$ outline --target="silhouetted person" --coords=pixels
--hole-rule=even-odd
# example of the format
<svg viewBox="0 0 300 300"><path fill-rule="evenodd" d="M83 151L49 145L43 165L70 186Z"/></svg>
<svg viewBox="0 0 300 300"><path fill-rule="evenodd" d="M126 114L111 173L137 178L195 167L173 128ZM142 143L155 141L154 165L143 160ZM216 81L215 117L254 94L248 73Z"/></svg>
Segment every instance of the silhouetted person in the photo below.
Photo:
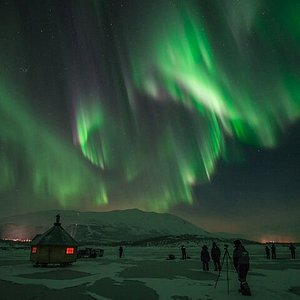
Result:
<svg viewBox="0 0 300 300"><path fill-rule="evenodd" d="M295 251L296 247L291 243L289 247L289 248L291 252L292 259L295 259Z"/></svg>
<svg viewBox="0 0 300 300"><path fill-rule="evenodd" d="M210 256L208 250L208 248L205 244L202 248L201 255L201 260L203 264L203 270L205 271L209 271L209 266Z"/></svg>
<svg viewBox="0 0 300 300"><path fill-rule="evenodd" d="M186 250L186 248L183 244L181 247L182 257L182 258L184 261L187 257Z"/></svg>
<svg viewBox="0 0 300 300"><path fill-rule="evenodd" d="M239 240L234 241L234 242L233 261L234 266L238 274L238 279L240 282L240 292L244 295L251 295L250 289L248 285L246 280L247 278L247 274L249 270L249 254L248 252L242 244L240 240Z"/></svg>
<svg viewBox="0 0 300 300"><path fill-rule="evenodd" d="M221 251L220 249L214 241L213 244L211 251L211 257L214 263L214 269L215 267L214 271L221 271L221 267L220 262Z"/></svg>
<svg viewBox="0 0 300 300"><path fill-rule="evenodd" d="M274 243L272 243L271 248L272 259L276 259L277 258L276 255L276 247Z"/></svg>
<svg viewBox="0 0 300 300"><path fill-rule="evenodd" d="M123 248L121 245L119 248L119 258L122 258L124 249Z"/></svg>
<svg viewBox="0 0 300 300"><path fill-rule="evenodd" d="M266 258L269 259L270 259L270 247L269 249L268 245L265 246Z"/></svg>

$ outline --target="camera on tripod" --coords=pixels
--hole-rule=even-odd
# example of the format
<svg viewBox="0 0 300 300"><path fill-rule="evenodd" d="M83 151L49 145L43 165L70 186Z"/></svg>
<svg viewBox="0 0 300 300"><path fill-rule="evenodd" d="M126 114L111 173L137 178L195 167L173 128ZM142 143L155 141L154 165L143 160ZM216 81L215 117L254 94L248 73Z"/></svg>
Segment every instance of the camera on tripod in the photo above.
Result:
<svg viewBox="0 0 300 300"><path fill-rule="evenodd" d="M226 273L227 287L227 292L229 295L229 263L232 263L232 260L228 250L229 245L228 244L224 244L224 254L218 276L215 282L215 289L217 286L217 284L221 274L221 269L223 269L224 263L225 262Z"/></svg>

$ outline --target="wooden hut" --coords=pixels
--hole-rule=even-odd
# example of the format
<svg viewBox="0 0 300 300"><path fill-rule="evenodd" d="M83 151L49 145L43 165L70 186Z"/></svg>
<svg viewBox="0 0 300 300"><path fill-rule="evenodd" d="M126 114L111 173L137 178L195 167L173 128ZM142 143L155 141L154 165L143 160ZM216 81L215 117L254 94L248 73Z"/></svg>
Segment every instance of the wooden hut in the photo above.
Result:
<svg viewBox="0 0 300 300"><path fill-rule="evenodd" d="M66 265L75 262L77 257L77 250L78 244L62 227L60 221L60 216L56 215L56 221L53 227L44 233L36 236L32 241L31 245L31 249L30 260L37 265L57 264Z"/></svg>

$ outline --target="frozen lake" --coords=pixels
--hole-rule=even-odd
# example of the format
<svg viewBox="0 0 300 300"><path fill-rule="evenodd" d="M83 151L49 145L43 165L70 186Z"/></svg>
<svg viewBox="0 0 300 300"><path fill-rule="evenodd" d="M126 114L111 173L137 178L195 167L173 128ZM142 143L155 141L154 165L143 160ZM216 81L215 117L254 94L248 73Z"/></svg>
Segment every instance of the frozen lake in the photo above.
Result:
<svg viewBox="0 0 300 300"><path fill-rule="evenodd" d="M200 260L200 247L187 247L187 253L190 259L184 261L180 260L180 248L145 247L125 248L125 255L123 259L118 258L118 247L114 248L104 247L104 257L93 259L80 259L70 267L33 267L29 260L29 250L18 250L14 249L0 250L0 278L1 300L11 300L16 299L20 300L35 299L50 300L69 299L73 300L82 299L127 299L131 300L162 299L186 300L231 299L241 299L245 297L238 293L239 284L237 280L237 274L229 266L229 296L227 292L226 267L222 271L216 290L214 286L218 273L213 271L213 266L210 262L210 272L203 272ZM296 260L291 260L289 249L285 246L277 246L277 253L278 259L274 261L264 259L264 246L245 246L250 254L251 263L248 278L248 282L252 290L252 299L300 299L300 261L297 257L298 253L296 251ZM170 261L166 259L169 254L174 254L176 259ZM232 254L232 247L229 247L229 253Z"/></svg>

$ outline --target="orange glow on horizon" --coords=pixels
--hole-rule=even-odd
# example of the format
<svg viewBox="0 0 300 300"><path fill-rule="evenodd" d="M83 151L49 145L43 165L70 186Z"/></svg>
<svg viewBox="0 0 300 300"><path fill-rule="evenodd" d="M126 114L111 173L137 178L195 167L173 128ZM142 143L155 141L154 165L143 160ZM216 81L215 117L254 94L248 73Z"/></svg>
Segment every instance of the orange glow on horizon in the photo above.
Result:
<svg viewBox="0 0 300 300"><path fill-rule="evenodd" d="M294 237L286 235L265 235L267 236L263 236L260 238L260 242L264 244L269 243L295 243L296 241Z"/></svg>

